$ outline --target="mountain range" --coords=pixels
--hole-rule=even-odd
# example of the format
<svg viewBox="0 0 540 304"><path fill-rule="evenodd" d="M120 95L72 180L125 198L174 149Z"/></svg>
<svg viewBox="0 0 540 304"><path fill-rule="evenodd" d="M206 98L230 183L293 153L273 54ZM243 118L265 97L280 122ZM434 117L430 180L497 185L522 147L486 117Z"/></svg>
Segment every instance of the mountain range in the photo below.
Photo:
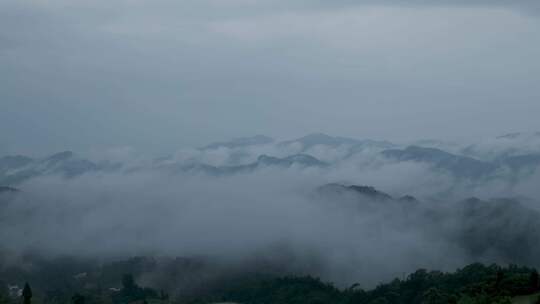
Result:
<svg viewBox="0 0 540 304"><path fill-rule="evenodd" d="M380 160L388 162L411 162L425 164L434 171L446 173L457 178L463 178L471 180L509 176L526 172L534 172L540 165L540 144L538 150L532 149L536 146L535 140L540 138L536 132L532 135L513 134L495 138L488 143L489 151L483 159L479 150L488 150L479 143L472 145L463 145L461 149L453 148L451 153L436 146L449 146L435 140L416 141L415 145L397 144L386 141L370 140L361 140L317 133L308 135L292 140L278 141L263 135L235 139L228 141L213 143L198 149L201 156L211 154L218 149L231 152L229 158L216 164L199 155L190 159L178 160L168 157L159 159L151 164L128 165L124 163L109 161L94 161L81 157L70 151L65 151L43 158L33 158L22 155L5 156L0 158L0 186L15 186L34 177L55 175L65 178L71 178L88 173L129 172L140 170L156 170L171 173L199 173L218 176L252 172L256 170L272 167L281 168L321 168L331 169L337 166L354 166L356 158L364 158L368 161ZM519 145L508 147L499 142L505 143L517 141L526 147L521 151ZM427 146L418 146L422 142ZM235 161L230 161L234 155Z"/></svg>

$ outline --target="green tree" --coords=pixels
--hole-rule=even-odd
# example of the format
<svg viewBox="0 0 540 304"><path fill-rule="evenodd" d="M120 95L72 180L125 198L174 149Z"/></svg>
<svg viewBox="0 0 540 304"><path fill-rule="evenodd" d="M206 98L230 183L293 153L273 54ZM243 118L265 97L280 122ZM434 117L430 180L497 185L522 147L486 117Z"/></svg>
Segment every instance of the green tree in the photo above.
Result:
<svg viewBox="0 0 540 304"><path fill-rule="evenodd" d="M134 280L133 275L129 274L125 274L122 278L122 285L124 290L128 290L130 291L136 289L137 287Z"/></svg>
<svg viewBox="0 0 540 304"><path fill-rule="evenodd" d="M387 299L383 297L378 297L380 298L377 298L369 302L369 304L387 304L389 303Z"/></svg>
<svg viewBox="0 0 540 304"><path fill-rule="evenodd" d="M445 304L449 303L449 296L442 292L438 289L434 287L433 287L429 289L423 294L422 303L425 304Z"/></svg>
<svg viewBox="0 0 540 304"><path fill-rule="evenodd" d="M23 301L24 304L31 304L32 292L32 291L28 283L25 283L22 293Z"/></svg>
<svg viewBox="0 0 540 304"><path fill-rule="evenodd" d="M75 304L85 304L85 297L77 293L72 297L72 303Z"/></svg>
<svg viewBox="0 0 540 304"><path fill-rule="evenodd" d="M536 292L539 288L539 275L536 269L532 271L529 278L529 286L531 290L531 292Z"/></svg>
<svg viewBox="0 0 540 304"><path fill-rule="evenodd" d="M150 288L143 288L137 285L132 274L126 274L122 276L122 290L118 293L113 296L112 299L114 303L128 303L136 301L144 301L147 299L154 299L159 298L158 293L154 290Z"/></svg>
<svg viewBox="0 0 540 304"><path fill-rule="evenodd" d="M0 304L8 304L10 301L8 294L7 288L3 287L6 286L0 282Z"/></svg>

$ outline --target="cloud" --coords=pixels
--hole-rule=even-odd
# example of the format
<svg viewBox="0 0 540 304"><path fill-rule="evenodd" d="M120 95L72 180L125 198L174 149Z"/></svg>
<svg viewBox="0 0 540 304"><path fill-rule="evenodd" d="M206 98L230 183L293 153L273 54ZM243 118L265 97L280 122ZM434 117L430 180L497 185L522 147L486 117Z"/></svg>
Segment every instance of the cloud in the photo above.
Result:
<svg viewBox="0 0 540 304"><path fill-rule="evenodd" d="M406 1L286 1L282 0L90 1L0 1L0 80L2 84L0 120L1 153L43 154L69 149L88 151L97 157L123 161L137 168L126 172L88 174L72 179L50 176L33 179L22 185L22 195L1 204L0 248L15 252L35 251L50 256L65 254L112 257L142 254L187 255L213 254L237 263L261 252L273 256L282 243L301 259L310 254L323 262L313 272L344 284L357 280L373 283L422 267L450 269L475 260L508 261L504 252L471 254L457 240L445 238L461 226L452 203L472 195L483 198L525 195L532 198L527 207L536 206L539 173L520 175L515 179L465 181L434 170L425 164L387 161L368 149L351 156L347 147L332 149L316 145L304 151L298 143L280 147L272 145L208 151L179 147L200 146L211 139L260 133L286 138L315 131L408 141L420 137L463 137L496 134L511 129L531 130L538 127L539 34L538 1ZM333 164L332 168L279 170L268 168L218 179L201 174L167 174L153 168L154 162L133 151L157 154L179 151L165 162L200 162L217 166L251 163L262 153L278 157L304 152ZM331 199L314 199L310 195L316 187L331 182L372 185L395 196L412 194L426 202L407 219L396 206L383 206ZM475 155L490 155L516 143L497 141L476 145ZM442 204L443 226L434 225L426 215L433 203ZM101 154L103 147L118 147Z"/></svg>
<svg viewBox="0 0 540 304"><path fill-rule="evenodd" d="M449 137L490 135L504 132L508 129L534 129L537 121L532 113L538 106L535 85L539 70L535 55L540 47L537 42L539 20L527 17L510 8L534 10L534 2L476 2L474 8L464 2L416 1L404 6L396 1L376 2L250 1L127 1L78 3L58 1L3 1L0 8L0 52L3 110L0 114L4 139L3 153L47 153L66 149L85 150L115 146L130 146L156 153L173 150L180 146L199 146L214 139L260 133L278 137L289 137L315 131L375 138ZM451 129L445 127L458 119L463 122ZM509 122L505 117L522 117Z"/></svg>
<svg viewBox="0 0 540 304"><path fill-rule="evenodd" d="M270 172L247 176L241 176L225 179L203 179L195 177L165 178L141 175L97 178L90 176L66 182L53 179L39 179L25 185L27 196L12 202L3 210L2 233L2 248L8 252L30 251L50 256L67 254L88 257L121 257L137 255L180 256L205 256L236 263L263 252L263 257L280 253L267 250L274 245L284 243L301 257L307 253L320 258L323 267L309 271L342 283L357 279L367 283L395 275L402 270L412 270L420 265L411 259L421 253L426 259L441 250L437 244L426 245L428 241L418 232L397 230L394 226L383 227L381 222L384 212L364 215L360 212L351 213L347 208L321 207L316 202L307 200L304 193L319 184L312 177L294 173ZM381 256L380 252L389 246L398 246L397 255ZM373 275L375 264L388 266ZM347 271L351 264L358 266L354 271ZM432 263L424 258L422 263Z"/></svg>
<svg viewBox="0 0 540 304"><path fill-rule="evenodd" d="M530 256L539 249L531 245L522 256L504 251L506 241L518 238L537 226L537 220L525 221L512 230L504 223L522 220L525 213L534 214L538 208L537 173L521 177L517 180L493 179L474 181L461 180L433 169L424 163L389 161L368 150L340 160L328 168L265 167L249 172L217 177L196 173L170 173L154 169L149 161L136 170L90 173L69 179L52 175L31 179L20 186L22 192L11 199L2 198L1 206L0 235L2 251L17 255L28 252L49 257L68 255L79 257L109 259L141 255L173 257L205 256L228 265L251 265L248 261L263 259L275 262L280 270L318 275L344 286L359 280L366 287L421 267L449 270L474 261L531 263ZM332 182L362 185L372 185L398 198L407 194L416 196L420 201L411 206L401 202L381 202L353 194L339 195L322 195L315 190L320 186ZM457 202L470 196L483 198L528 195L532 201L476 204ZM343 145L324 150L324 146L314 146L313 151L332 158L343 154ZM246 148L247 160L252 153L281 151L270 144ZM473 240L487 234L498 242L474 246ZM207 151L193 150L187 160L207 159ZM232 158L226 155L239 152L234 150L218 149L220 162ZM500 239L489 233L503 229L506 236ZM471 234L475 225L490 227ZM479 219L471 219L465 214L478 215ZM473 212L465 212L475 206L479 207Z"/></svg>

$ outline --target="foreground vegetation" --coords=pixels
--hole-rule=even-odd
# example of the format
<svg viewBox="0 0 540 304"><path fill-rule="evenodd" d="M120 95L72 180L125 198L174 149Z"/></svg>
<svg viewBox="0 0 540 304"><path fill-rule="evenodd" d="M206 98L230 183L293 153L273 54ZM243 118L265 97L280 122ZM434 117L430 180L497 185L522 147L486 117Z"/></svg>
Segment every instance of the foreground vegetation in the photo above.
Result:
<svg viewBox="0 0 540 304"><path fill-rule="evenodd" d="M540 285L538 272L534 269L512 265L505 267L494 265L471 264L450 274L436 271L417 270L405 279L397 279L370 290L363 290L357 283L345 289L340 289L331 284L309 276L296 277L292 276L280 277L258 274L248 275L225 281L220 285L208 289L203 293L188 295L181 293L171 298L166 292L138 286L132 275L124 275L121 280L123 286L117 290L103 289L96 287L60 292L46 291L39 295L34 295L28 290L18 297L10 297L7 290L2 290L0 297L0 304L30 303L72 303L77 304L110 303L114 304L135 303L157 304L162 303L186 303L190 304L224 302L270 304L277 303L304 304L326 303L347 304L359 303L374 304L440 304L446 303L467 304L489 304L494 303L535 304L540 303L539 293Z"/></svg>

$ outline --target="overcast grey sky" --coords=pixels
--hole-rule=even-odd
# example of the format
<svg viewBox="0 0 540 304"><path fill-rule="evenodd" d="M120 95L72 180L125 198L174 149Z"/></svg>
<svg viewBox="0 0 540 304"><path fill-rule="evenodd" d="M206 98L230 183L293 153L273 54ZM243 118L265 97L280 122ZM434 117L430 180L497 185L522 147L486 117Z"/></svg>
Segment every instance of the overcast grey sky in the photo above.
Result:
<svg viewBox="0 0 540 304"><path fill-rule="evenodd" d="M516 131L540 131L540 0L481 1L429 1L211 0L129 0L117 1L27 0L0 0L0 154L21 153L39 155L67 149L78 151L126 146L150 153L163 153L185 146L195 146L232 137L264 134L281 138L290 138L314 132L363 138L398 140L425 138L469 139Z"/></svg>

